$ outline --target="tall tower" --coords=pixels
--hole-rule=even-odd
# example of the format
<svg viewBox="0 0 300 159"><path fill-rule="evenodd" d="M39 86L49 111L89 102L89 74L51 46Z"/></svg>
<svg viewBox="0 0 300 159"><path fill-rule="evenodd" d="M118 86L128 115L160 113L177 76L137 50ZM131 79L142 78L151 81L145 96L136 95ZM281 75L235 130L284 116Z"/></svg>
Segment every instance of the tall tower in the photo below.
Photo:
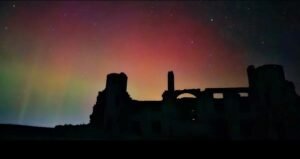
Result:
<svg viewBox="0 0 300 159"><path fill-rule="evenodd" d="M90 116L90 124L94 126L103 128L109 132L112 132L113 134L117 134L123 129L125 124L125 130L126 128L127 116L126 112L129 104L131 100L129 95L127 92L127 78L126 74L122 73L112 73L107 75L106 88L101 92L99 92L96 103L93 109L93 113Z"/></svg>
<svg viewBox="0 0 300 159"><path fill-rule="evenodd" d="M169 71L168 74L168 91L170 92L174 92L174 76L173 71Z"/></svg>
<svg viewBox="0 0 300 159"><path fill-rule="evenodd" d="M287 82L284 74L283 67L279 65L264 65L257 68L250 66L248 69L249 82L249 86L252 92L251 96L251 100L253 105L256 112L255 123L255 135L266 138L275 139L281 138L285 135L285 131L287 120L287 114L289 109L287 104L287 95L286 88Z"/></svg>

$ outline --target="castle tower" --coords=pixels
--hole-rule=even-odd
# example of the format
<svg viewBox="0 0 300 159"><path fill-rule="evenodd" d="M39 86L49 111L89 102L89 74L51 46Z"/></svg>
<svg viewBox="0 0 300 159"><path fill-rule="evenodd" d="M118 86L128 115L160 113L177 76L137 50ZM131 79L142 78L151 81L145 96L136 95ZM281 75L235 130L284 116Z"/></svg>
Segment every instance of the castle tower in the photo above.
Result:
<svg viewBox="0 0 300 159"><path fill-rule="evenodd" d="M174 75L173 71L169 71L168 74L168 91L170 92L174 92L175 88L174 90Z"/></svg>
<svg viewBox="0 0 300 159"><path fill-rule="evenodd" d="M285 103L286 99L286 93L285 88L287 83L285 79L284 72L282 66L278 65L264 65L257 68L250 66L248 69L249 87L251 91L251 97L252 103L255 108L257 115L256 119L257 121L256 125L258 126L256 129L259 134L260 132L261 137L266 138L277 138L283 135L281 131L284 131L284 124L286 119L285 114L286 116L287 107Z"/></svg>
<svg viewBox="0 0 300 159"><path fill-rule="evenodd" d="M113 134L118 134L120 131L121 127L126 121L126 120L122 118L127 115L123 113L126 111L129 101L131 100L128 93L127 92L127 78L126 74L122 73L118 74L119 73L112 73L108 75L107 74L106 87L102 92L99 92L99 94L97 98L97 101L93 109L93 112L90 117L90 124L96 127L100 127L105 129Z"/></svg>
<svg viewBox="0 0 300 159"><path fill-rule="evenodd" d="M108 130L114 134L118 134L120 130L119 129L120 123L121 111L124 107L125 102L128 98L126 88L127 90L127 76L123 73L118 74L116 73L112 73L107 76L106 89L105 87L106 95L106 108L104 111L104 128Z"/></svg>

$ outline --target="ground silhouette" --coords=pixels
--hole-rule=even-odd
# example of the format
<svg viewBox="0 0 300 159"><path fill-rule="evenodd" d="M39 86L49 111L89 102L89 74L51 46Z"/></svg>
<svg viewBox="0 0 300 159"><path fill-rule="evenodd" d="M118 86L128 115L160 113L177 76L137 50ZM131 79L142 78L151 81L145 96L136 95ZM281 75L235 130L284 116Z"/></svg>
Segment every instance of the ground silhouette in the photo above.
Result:
<svg viewBox="0 0 300 159"><path fill-rule="evenodd" d="M167 77L168 89L163 92L161 101L140 101L132 99L127 91L127 77L125 73L112 73L107 75L106 86L104 90L99 92L96 103L93 108L89 123L81 125L59 125L54 128L43 128L13 125L0 125L0 138L9 140L14 139L49 139L66 140L70 139L87 140L104 140L167 139L174 139L227 140L249 140L258 139L281 140L289 140L300 139L300 98L296 93L293 83L285 79L283 68L279 65L264 65L259 67L249 66L247 70L248 76L249 87L229 88L207 88L202 91L198 88L179 90L175 90L175 79L173 71L169 71ZM196 98L183 98L179 99L178 96L187 92Z"/></svg>

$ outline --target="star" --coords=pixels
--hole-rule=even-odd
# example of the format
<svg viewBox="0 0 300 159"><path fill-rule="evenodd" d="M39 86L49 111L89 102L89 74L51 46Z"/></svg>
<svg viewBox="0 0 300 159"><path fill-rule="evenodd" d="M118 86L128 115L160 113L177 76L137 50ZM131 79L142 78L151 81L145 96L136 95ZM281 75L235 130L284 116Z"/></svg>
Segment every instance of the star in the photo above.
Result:
<svg viewBox="0 0 300 159"><path fill-rule="evenodd" d="M190 43L193 44L194 44L194 40L191 40Z"/></svg>
<svg viewBox="0 0 300 159"><path fill-rule="evenodd" d="M14 4L11 6L14 8L17 6Z"/></svg>
<svg viewBox="0 0 300 159"><path fill-rule="evenodd" d="M8 30L8 26L6 26L5 25L4 30Z"/></svg>
<svg viewBox="0 0 300 159"><path fill-rule="evenodd" d="M264 45L265 43L265 41L261 41L261 44Z"/></svg>
<svg viewBox="0 0 300 159"><path fill-rule="evenodd" d="M210 21L213 22L215 20L212 18L210 18Z"/></svg>

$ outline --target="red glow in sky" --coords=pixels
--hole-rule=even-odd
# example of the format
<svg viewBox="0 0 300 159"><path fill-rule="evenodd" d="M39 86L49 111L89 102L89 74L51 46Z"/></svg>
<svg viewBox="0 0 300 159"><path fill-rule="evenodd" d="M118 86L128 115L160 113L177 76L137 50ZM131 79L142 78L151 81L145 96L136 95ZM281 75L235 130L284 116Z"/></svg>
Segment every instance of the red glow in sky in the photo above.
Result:
<svg viewBox="0 0 300 159"><path fill-rule="evenodd" d="M15 105L20 105L19 122L23 123L27 116L31 115L27 122L36 121L44 111L49 113L56 118L46 124L57 123L57 121L70 122L82 121L83 117L86 122L97 97L97 92L103 90L105 85L106 75L113 72L125 72L128 77L128 91L132 98L140 100L161 100L163 91L167 88L167 72L173 70L175 74L175 89L218 87L231 87L247 85L246 67L244 63L243 48L232 41L226 41L220 31L221 26L217 26L218 20L203 13L201 18L193 16L186 7L182 6L178 3L159 3L154 5L147 3L130 2L119 3L101 2L85 3L81 2L49 3L35 3L30 6L16 3L15 10L7 21L8 29L4 40L5 51L10 52L10 60L5 63L15 77L22 82L14 94L21 93L20 98Z"/></svg>

